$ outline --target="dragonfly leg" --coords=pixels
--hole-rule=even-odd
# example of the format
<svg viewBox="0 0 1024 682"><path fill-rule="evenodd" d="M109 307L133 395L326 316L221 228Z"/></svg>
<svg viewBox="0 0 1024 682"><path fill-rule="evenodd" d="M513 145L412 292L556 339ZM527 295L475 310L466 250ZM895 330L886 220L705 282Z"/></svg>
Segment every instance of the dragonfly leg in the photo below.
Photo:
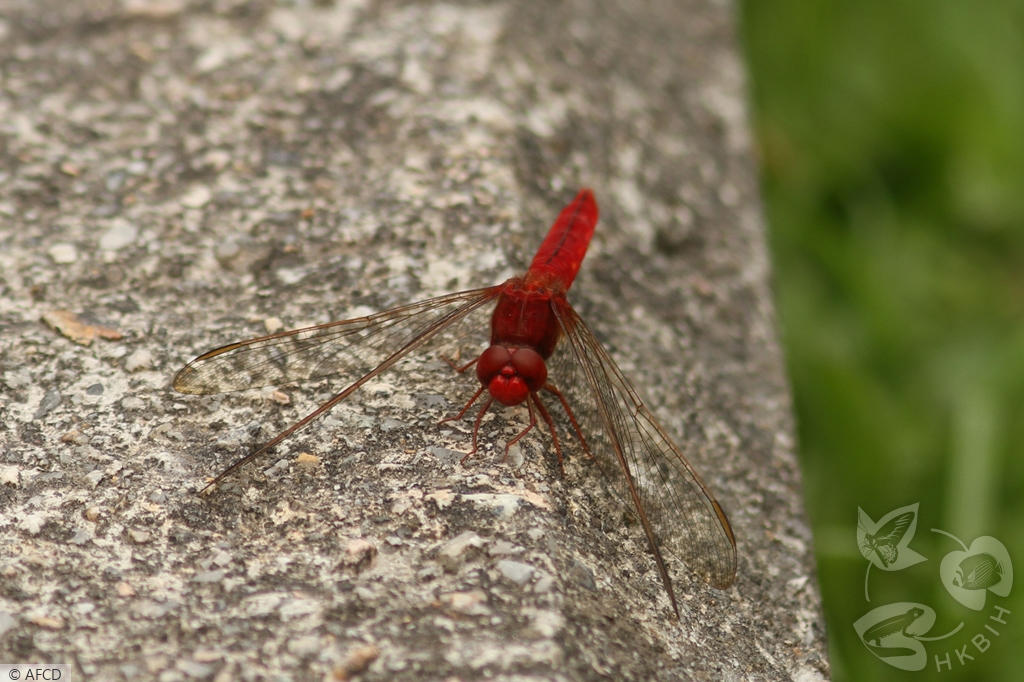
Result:
<svg viewBox="0 0 1024 682"><path fill-rule="evenodd" d="M508 458L510 448L527 434L531 430L536 426L537 422L536 415L533 408L532 401L528 400L526 402L530 417L530 421L526 428L516 435L514 438L507 442L504 455L502 461L505 462Z"/></svg>
<svg viewBox="0 0 1024 682"><path fill-rule="evenodd" d="M494 400L489 397L484 403L482 407L474 421L472 441L472 450L461 458L460 463L465 464L466 460L477 451L477 437L480 424L484 415L487 411ZM440 420L439 424L451 421L458 421L462 419L468 411L472 405L474 405L483 393L486 387L481 386L471 397L457 414L445 418Z"/></svg>
<svg viewBox="0 0 1024 682"><path fill-rule="evenodd" d="M573 428L574 432L580 443L586 455L593 460L595 459L583 435L582 430L567 400L561 391L555 386L549 382L546 382L543 388L557 397Z"/></svg>
<svg viewBox="0 0 1024 682"><path fill-rule="evenodd" d="M535 403L537 408L548 427L552 438L561 476L565 476L563 461L563 457L557 432L552 418L549 412L540 399L537 393L530 393L530 400Z"/></svg>
<svg viewBox="0 0 1024 682"><path fill-rule="evenodd" d="M481 386L466 403L458 413L444 418L438 422L439 425L450 421L457 421L461 420L469 409L479 398L485 389L485 387ZM491 404L489 400L487 404Z"/></svg>
<svg viewBox="0 0 1024 682"><path fill-rule="evenodd" d="M472 449L461 458L460 463L464 465L467 459L477 451L477 440L479 428L483 418L493 402L493 399L488 398L478 413L473 426L472 445ZM471 400L469 404L462 410L463 414L469 406L479 396L483 389L480 390Z"/></svg>
<svg viewBox="0 0 1024 682"><path fill-rule="evenodd" d="M464 365L457 365L455 361L451 358L445 356L444 359L449 366L458 373L462 374L471 367L476 364L479 359L479 356Z"/></svg>

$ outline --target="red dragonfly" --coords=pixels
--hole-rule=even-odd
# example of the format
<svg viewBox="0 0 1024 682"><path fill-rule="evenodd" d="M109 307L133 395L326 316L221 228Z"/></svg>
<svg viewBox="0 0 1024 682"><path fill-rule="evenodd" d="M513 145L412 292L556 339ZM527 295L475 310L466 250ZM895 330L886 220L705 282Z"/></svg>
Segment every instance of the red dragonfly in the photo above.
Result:
<svg viewBox="0 0 1024 682"><path fill-rule="evenodd" d="M735 539L726 515L691 464L642 402L637 393L566 298L595 229L599 211L592 190L584 189L564 208L541 245L525 275L494 286L448 294L360 318L338 321L237 342L206 352L187 364L174 378L173 388L186 394L212 394L341 374L355 380L312 412L257 449L234 462L202 490L207 491L240 466L260 456L337 405L364 384L399 362L408 353L474 319L470 314L492 303L490 347L458 372L475 365L481 385L458 414L448 419L458 420L487 392L473 425L473 449L462 461L475 452L480 421L495 401L508 406L527 404L530 423L507 444L506 450L538 424L538 413L550 431L560 468L563 456L554 419L540 397L547 393L559 402L588 459L599 467L615 493L639 521L655 559L659 574L677 617L678 606L667 566L680 561L722 590L733 582L736 570ZM559 385L548 379L548 363Z"/></svg>

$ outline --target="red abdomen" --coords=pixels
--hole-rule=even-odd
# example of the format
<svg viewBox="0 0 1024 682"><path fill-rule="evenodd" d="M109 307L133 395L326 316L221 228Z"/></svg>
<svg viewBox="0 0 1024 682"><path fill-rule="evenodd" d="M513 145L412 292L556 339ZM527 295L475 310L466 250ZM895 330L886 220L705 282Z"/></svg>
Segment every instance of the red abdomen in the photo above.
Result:
<svg viewBox="0 0 1024 682"><path fill-rule="evenodd" d="M561 212L536 253L525 278L528 283L533 282L558 290L564 295L570 287L579 269L594 231L598 217L598 209L593 192L589 189L583 189L577 195Z"/></svg>

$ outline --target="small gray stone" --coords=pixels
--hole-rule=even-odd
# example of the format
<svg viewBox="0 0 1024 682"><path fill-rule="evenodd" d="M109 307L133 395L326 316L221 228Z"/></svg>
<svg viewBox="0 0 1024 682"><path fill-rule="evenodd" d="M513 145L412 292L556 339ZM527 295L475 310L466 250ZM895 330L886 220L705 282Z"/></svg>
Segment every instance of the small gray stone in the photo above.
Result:
<svg viewBox="0 0 1024 682"><path fill-rule="evenodd" d="M3 637L5 633L11 630L17 626L18 622L11 613L4 611L0 611L0 637Z"/></svg>
<svg viewBox="0 0 1024 682"><path fill-rule="evenodd" d="M208 187L204 185L195 185L189 189L186 193L182 195L180 200L183 205L190 208L200 208L206 205L212 197L212 193Z"/></svg>
<svg viewBox="0 0 1024 682"><path fill-rule="evenodd" d="M35 419L41 419L61 403L62 395L57 389L52 388L46 391L46 392L41 400L34 416Z"/></svg>
<svg viewBox="0 0 1024 682"><path fill-rule="evenodd" d="M142 369L151 367L153 363L153 354L147 349L138 349L131 353L125 360L125 368L130 372L134 372Z"/></svg>
<svg viewBox="0 0 1024 682"><path fill-rule="evenodd" d="M206 571L198 573L192 578L192 581L198 583L215 583L220 582L226 575L226 570L213 570L211 571Z"/></svg>
<svg viewBox="0 0 1024 682"><path fill-rule="evenodd" d="M86 544L92 540L92 533L85 529L79 529L69 541L72 544L81 546Z"/></svg>
<svg viewBox="0 0 1024 682"><path fill-rule="evenodd" d="M111 227L101 236L99 244L100 248L106 251L115 251L131 244L135 241L138 235L138 231L135 225L123 219L115 218Z"/></svg>
<svg viewBox="0 0 1024 682"><path fill-rule="evenodd" d="M152 535L149 531L142 529L133 529L128 532L132 542L136 544L146 544L152 539Z"/></svg>
<svg viewBox="0 0 1024 682"><path fill-rule="evenodd" d="M494 557L503 556L513 556L525 553L525 548L502 539L495 541L488 551L489 555Z"/></svg>
<svg viewBox="0 0 1024 682"><path fill-rule="evenodd" d="M472 531L465 531L444 545L438 552L438 559L445 569L451 571L456 569L471 555L477 550L484 546L485 542L479 535Z"/></svg>
<svg viewBox="0 0 1024 682"><path fill-rule="evenodd" d="M543 594L550 592L553 588L555 584L554 577L549 573L542 571L537 571L538 577L533 586L534 593Z"/></svg>
<svg viewBox="0 0 1024 682"><path fill-rule="evenodd" d="M511 560L504 559L497 562L496 566L503 576L517 584L522 585L529 581L535 570L533 566L524 563Z"/></svg>
<svg viewBox="0 0 1024 682"><path fill-rule="evenodd" d="M53 261L58 264L67 264L74 263L78 258L78 252L76 248L73 244L63 242L54 245L49 249L48 254Z"/></svg>
<svg viewBox="0 0 1024 682"><path fill-rule="evenodd" d="M287 644L288 651L297 656L309 656L315 654L323 648L323 644L320 637L315 635L306 636L289 640Z"/></svg>
<svg viewBox="0 0 1024 682"><path fill-rule="evenodd" d="M47 521L47 517L41 513L37 512L33 512L23 517L19 523L19 527L32 535L37 535L41 530Z"/></svg>
<svg viewBox="0 0 1024 682"><path fill-rule="evenodd" d="M177 665L178 669L190 677L197 678L207 678L213 671L212 666L192 660L180 661Z"/></svg>

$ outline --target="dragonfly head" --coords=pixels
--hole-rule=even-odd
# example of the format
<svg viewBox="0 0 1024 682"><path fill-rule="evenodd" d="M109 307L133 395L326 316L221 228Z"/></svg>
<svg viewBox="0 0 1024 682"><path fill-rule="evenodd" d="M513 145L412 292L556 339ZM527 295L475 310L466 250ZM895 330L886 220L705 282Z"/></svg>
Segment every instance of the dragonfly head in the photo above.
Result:
<svg viewBox="0 0 1024 682"><path fill-rule="evenodd" d="M506 406L516 405L526 400L530 392L538 391L544 385L547 375L546 365L540 354L528 347L508 347L500 345L491 345L479 358L476 365L477 375L482 384L487 387L493 397Z"/></svg>

